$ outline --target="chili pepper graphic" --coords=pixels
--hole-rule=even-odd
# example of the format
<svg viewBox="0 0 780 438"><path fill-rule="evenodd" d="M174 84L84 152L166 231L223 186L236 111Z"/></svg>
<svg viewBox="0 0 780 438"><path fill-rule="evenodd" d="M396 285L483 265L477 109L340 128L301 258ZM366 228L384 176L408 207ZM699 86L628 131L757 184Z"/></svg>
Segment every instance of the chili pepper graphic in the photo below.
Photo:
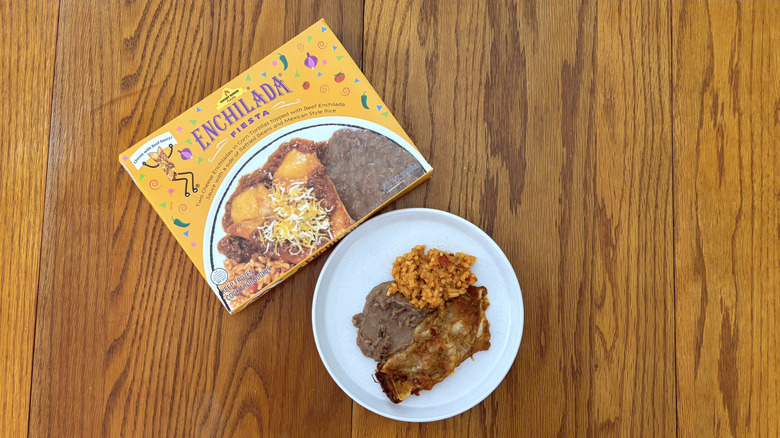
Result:
<svg viewBox="0 0 780 438"><path fill-rule="evenodd" d="M172 218L173 220L174 225L184 228L188 227L190 224L191 223L186 223L177 218Z"/></svg>
<svg viewBox="0 0 780 438"><path fill-rule="evenodd" d="M370 109L367 102L368 97L367 96L365 91L361 97L361 102L364 108L366 109Z"/></svg>
<svg viewBox="0 0 780 438"><path fill-rule="evenodd" d="M281 54L277 54L279 55L279 59L283 66L283 70L285 70L288 68L288 64L287 60L285 56Z"/></svg>

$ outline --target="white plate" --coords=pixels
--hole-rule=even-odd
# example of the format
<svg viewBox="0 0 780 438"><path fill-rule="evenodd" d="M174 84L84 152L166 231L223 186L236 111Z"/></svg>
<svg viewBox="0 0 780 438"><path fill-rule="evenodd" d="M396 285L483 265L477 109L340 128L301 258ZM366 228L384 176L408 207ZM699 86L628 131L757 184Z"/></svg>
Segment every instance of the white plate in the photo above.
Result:
<svg viewBox="0 0 780 438"><path fill-rule="evenodd" d="M312 320L315 342L324 365L337 384L356 402L379 415L398 420L413 422L435 421L459 414L478 404L494 390L507 374L518 352L524 321L524 311L520 288L513 268L500 248L487 234L466 220L446 212L429 209L403 209L384 214L366 222L341 241L325 263L316 286L312 308ZM366 296L375 285L392 279L391 268L396 257L410 251L412 247L420 244L452 252L464 252L478 257L472 269L478 279L476 285L487 287L490 305L485 314L490 322L491 346L489 350L476 353L471 360L464 361L453 374L429 391L421 391L419 396L411 396L399 404L392 403L373 379L378 363L363 355L356 344L357 329L352 325L352 316L362 311Z"/></svg>

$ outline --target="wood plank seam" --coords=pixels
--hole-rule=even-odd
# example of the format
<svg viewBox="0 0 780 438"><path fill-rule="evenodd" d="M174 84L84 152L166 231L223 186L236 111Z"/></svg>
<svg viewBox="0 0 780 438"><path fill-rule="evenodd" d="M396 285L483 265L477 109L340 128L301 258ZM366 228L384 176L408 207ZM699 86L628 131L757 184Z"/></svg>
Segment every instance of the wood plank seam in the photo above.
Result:
<svg viewBox="0 0 780 438"><path fill-rule="evenodd" d="M46 170L43 183L44 192L42 209L43 215L40 226L40 234L42 240L46 226L46 217L45 213L47 205L47 197L45 196L49 175L48 169L49 163L49 156L48 152L51 145L52 130L51 128L54 121L54 113L53 109L55 96L59 35L61 6L62 0L57 1L57 9L55 21L56 23L54 39L54 56L52 60L51 83L51 95L48 107L49 115L49 120L46 162L45 165ZM35 347L39 333L37 319L38 313L39 297L43 272L41 266L44 249L44 245L41 244L39 249L38 268L38 276L34 307L33 332L33 346L30 358L31 368L29 387L29 395L27 436L30 437L30 430L32 422L32 402L34 382L35 366Z"/></svg>
<svg viewBox="0 0 780 438"><path fill-rule="evenodd" d="M56 10L54 20L55 24L54 33L54 56L51 62L51 70L45 74L50 74L50 85L49 89L51 93L48 105L48 111L47 118L49 122L43 137L48 139L45 148L46 155L43 158L43 168L45 169L42 184L44 191L41 202L41 209L42 217L36 233L42 240L45 223L46 199L45 190L48 179L49 145L51 137L51 123L53 115L52 104L54 100L54 89L56 70L57 48L57 42L59 35L59 22L60 2L57 2ZM31 409L32 411L32 399L33 377L35 370L34 364L35 358L35 344L38 326L37 322L38 318L38 295L40 292L41 280L41 259L44 246L42 243L38 249L38 257L36 269L38 273L35 292L33 296L32 327L32 343L29 356L30 366L30 371L28 384L27 407L27 412L19 413L23 415L27 415L27 436L30 436L30 425L32 422ZM11 331L15 328L11 327Z"/></svg>
<svg viewBox="0 0 780 438"><path fill-rule="evenodd" d="M675 158L675 142L674 127L675 123L674 110L674 51L673 40L674 36L673 7L670 2L668 13L669 39L669 109L671 136L670 134L671 150L671 162L672 166L671 177L671 182L672 238L672 302L674 345L674 378L675 382L674 389L675 419L675 435L679 438L679 413L678 404L679 376L677 372L678 356L678 346L676 341L677 327L677 308L676 259L676 226L675 195L676 185L674 168Z"/></svg>

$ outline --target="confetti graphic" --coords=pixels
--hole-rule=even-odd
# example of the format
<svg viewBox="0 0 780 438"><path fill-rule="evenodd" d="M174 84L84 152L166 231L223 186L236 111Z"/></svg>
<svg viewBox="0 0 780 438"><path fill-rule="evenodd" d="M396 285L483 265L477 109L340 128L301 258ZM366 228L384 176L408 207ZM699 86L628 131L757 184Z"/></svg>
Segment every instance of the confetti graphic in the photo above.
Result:
<svg viewBox="0 0 780 438"><path fill-rule="evenodd" d="M350 93L350 89L348 87L344 87L341 91L340 95L341 94L343 96L348 96Z"/></svg>
<svg viewBox="0 0 780 438"><path fill-rule="evenodd" d="M209 162L213 162L213 161L219 153L224 145L227 141L227 139L221 141L215 146L217 146L216 151L211 159L209 159Z"/></svg>
<svg viewBox="0 0 780 438"><path fill-rule="evenodd" d="M296 47L298 51L303 51L305 48L304 44L300 43L298 43Z"/></svg>
<svg viewBox="0 0 780 438"><path fill-rule="evenodd" d="M161 203L163 204L159 204L159 207L165 208L167 207L167 203Z"/></svg>
<svg viewBox="0 0 780 438"><path fill-rule="evenodd" d="M182 131L182 127L180 125L178 128L177 126L177 131L181 132Z"/></svg>
<svg viewBox="0 0 780 438"><path fill-rule="evenodd" d="M294 105L300 103L300 98L299 98L294 101L289 103L284 102L286 101L281 101L273 106L272 109L273 110L287 106Z"/></svg>
<svg viewBox="0 0 780 438"><path fill-rule="evenodd" d="M186 212L188 207L187 206L186 204L181 204L178 206L178 210L181 214L182 213Z"/></svg>
<svg viewBox="0 0 780 438"><path fill-rule="evenodd" d="M319 49L323 49L327 46L325 42L323 41L319 41L317 45L317 46Z"/></svg>
<svg viewBox="0 0 780 438"><path fill-rule="evenodd" d="M329 91L329 87L326 85L322 85L320 88L321 93L327 93Z"/></svg>
<svg viewBox="0 0 780 438"><path fill-rule="evenodd" d="M197 123L197 121L195 120L190 120L190 122L194 127Z"/></svg>
<svg viewBox="0 0 780 438"><path fill-rule="evenodd" d="M152 179L149 183L149 187L153 190L157 190L159 187L159 183L156 179Z"/></svg>

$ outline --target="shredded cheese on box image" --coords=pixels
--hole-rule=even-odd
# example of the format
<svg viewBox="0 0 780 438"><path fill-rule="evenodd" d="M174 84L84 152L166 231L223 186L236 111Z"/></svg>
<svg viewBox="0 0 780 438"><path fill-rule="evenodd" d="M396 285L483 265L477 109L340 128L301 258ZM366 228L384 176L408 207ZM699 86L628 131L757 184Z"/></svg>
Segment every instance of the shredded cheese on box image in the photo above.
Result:
<svg viewBox="0 0 780 438"><path fill-rule="evenodd" d="M280 184L274 185L270 195L271 207L276 217L259 228L263 240L268 248L273 245L275 254L278 254L278 246L281 240L287 242L292 246L291 254L296 255L306 251L310 252L332 237L328 216L329 210L325 209L316 198L313 192L313 188L306 188L300 181L287 187Z"/></svg>

